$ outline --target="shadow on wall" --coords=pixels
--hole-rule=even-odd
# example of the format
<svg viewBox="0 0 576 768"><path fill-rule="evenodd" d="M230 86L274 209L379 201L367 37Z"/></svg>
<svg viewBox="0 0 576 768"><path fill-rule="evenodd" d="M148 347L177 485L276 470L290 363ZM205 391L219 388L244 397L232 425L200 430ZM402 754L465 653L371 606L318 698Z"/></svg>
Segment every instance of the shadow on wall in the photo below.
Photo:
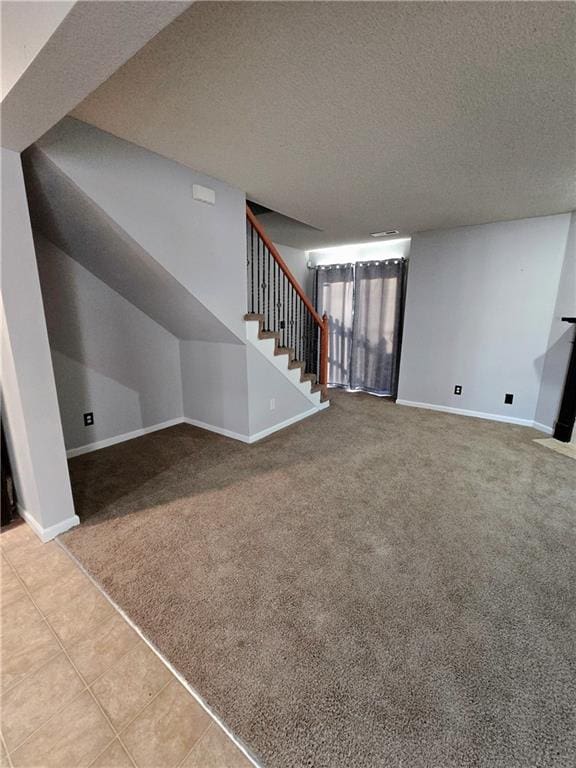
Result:
<svg viewBox="0 0 576 768"><path fill-rule="evenodd" d="M125 317L118 313L112 314L104 303L99 304L99 297L81 290L77 284L78 268L68 256L61 252L57 252L55 246L35 233L35 246L48 332L63 422L67 413L77 404L85 411L92 411L100 404L94 401L89 381L92 372L117 384L137 397L140 421L145 423L146 414L142 412L138 382L135 372L139 368L137 351L125 341L130 338L130 328ZM55 357L55 352L62 356L62 366ZM90 305L93 300L96 304L90 313ZM98 322L98 333L94 332Z"/></svg>
<svg viewBox="0 0 576 768"><path fill-rule="evenodd" d="M547 351L534 361L535 369L541 372L541 383L535 419L539 423L553 427L557 418L563 392L565 379L571 352L572 342L576 343L573 328L560 319L564 316L576 316L576 212L572 212L567 238L564 259L560 277L558 290L548 342Z"/></svg>

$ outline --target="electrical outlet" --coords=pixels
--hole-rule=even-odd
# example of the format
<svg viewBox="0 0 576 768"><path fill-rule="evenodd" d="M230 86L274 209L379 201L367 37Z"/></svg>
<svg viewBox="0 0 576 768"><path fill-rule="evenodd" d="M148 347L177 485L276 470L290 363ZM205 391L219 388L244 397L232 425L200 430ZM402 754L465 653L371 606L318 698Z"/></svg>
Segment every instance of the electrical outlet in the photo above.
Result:
<svg viewBox="0 0 576 768"><path fill-rule="evenodd" d="M275 398L271 398L273 399L270 399L270 409L271 411L275 410L276 405L275 402Z"/></svg>
<svg viewBox="0 0 576 768"><path fill-rule="evenodd" d="M89 413L84 413L83 417L84 421L84 426L89 426L94 425L94 416L93 412L87 412Z"/></svg>
<svg viewBox="0 0 576 768"><path fill-rule="evenodd" d="M504 403L507 404L512 404L513 402L513 394L509 393L508 392L505 396Z"/></svg>
<svg viewBox="0 0 576 768"><path fill-rule="evenodd" d="M454 394L457 395L461 395L462 393L462 386L460 385L455 385L454 390Z"/></svg>

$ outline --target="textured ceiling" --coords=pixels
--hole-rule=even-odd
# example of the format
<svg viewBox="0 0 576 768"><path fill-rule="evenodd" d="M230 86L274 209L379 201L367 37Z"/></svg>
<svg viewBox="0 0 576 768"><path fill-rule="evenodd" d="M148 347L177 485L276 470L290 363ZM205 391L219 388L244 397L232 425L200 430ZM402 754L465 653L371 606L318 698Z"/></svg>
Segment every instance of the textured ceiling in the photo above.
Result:
<svg viewBox="0 0 576 768"><path fill-rule="evenodd" d="M128 0L101 2L82 0L74 3L49 0L45 2L3 2L0 7L1 21L1 70L2 74L1 135L2 146L20 152L41 136L96 87L103 82L146 43L190 5L190 0L151 0L147 2Z"/></svg>
<svg viewBox="0 0 576 768"><path fill-rule="evenodd" d="M289 226L271 234L280 242L303 247L365 240L370 232L394 228L404 233L559 212L576 208L576 134L575 58L576 4L556 2L199 3L195 4L158 35L73 112L73 116L244 189L250 198L319 230Z"/></svg>

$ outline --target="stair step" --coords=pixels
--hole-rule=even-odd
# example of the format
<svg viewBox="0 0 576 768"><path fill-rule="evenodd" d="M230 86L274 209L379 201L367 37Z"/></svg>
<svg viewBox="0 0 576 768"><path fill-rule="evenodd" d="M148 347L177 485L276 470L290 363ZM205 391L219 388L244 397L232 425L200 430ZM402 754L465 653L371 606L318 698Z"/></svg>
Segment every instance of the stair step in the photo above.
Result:
<svg viewBox="0 0 576 768"><path fill-rule="evenodd" d="M305 364L304 362L294 359L289 362L288 367L290 369L294 369L299 368L303 369Z"/></svg>
<svg viewBox="0 0 576 768"><path fill-rule="evenodd" d="M274 352L275 355L287 355L292 358L294 355L294 351L292 348L284 347L277 346Z"/></svg>
<svg viewBox="0 0 576 768"><path fill-rule="evenodd" d="M311 373L303 373L301 376L301 382L309 381L310 382L314 385L316 382L316 375Z"/></svg>
<svg viewBox="0 0 576 768"><path fill-rule="evenodd" d="M260 314L252 313L248 313L244 315L244 320L249 321L259 321L263 322L265 318L264 319L264 315Z"/></svg>

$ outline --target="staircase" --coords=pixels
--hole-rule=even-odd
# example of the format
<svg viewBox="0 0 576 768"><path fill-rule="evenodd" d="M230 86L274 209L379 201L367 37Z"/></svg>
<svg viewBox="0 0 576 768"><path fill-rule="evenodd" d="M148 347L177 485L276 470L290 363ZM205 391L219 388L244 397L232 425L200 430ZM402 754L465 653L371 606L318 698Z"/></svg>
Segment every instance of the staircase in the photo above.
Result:
<svg viewBox="0 0 576 768"><path fill-rule="evenodd" d="M248 205L246 209L247 241L248 312L243 318L250 324L257 324L257 338L262 341L270 340L274 342L273 353L275 357L286 356L288 370L297 372L300 384L307 386L311 395L319 395L319 402L327 402L328 318L319 315Z"/></svg>

